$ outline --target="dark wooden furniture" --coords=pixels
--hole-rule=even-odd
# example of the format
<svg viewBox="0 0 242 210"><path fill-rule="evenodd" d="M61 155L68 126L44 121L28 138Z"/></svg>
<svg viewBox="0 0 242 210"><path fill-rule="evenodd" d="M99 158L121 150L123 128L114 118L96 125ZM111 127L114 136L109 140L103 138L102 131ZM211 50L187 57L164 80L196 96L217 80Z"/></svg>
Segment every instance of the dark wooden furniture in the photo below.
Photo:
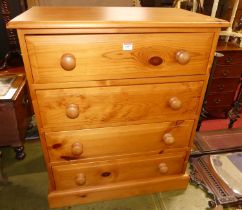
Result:
<svg viewBox="0 0 242 210"><path fill-rule="evenodd" d="M17 35L15 30L11 29L6 29L6 31L8 42L8 46L9 50L8 51L4 57L3 62L0 63L0 70L5 69L8 67L20 66L23 65L22 58L19 47ZM5 25L10 21L12 17L10 8L8 0L0 0L0 11L2 19ZM22 6L23 5L26 3L22 2ZM25 8L22 8L25 10L26 6Z"/></svg>
<svg viewBox="0 0 242 210"><path fill-rule="evenodd" d="M20 73L14 74L14 72L9 71L0 72L0 78L6 78L6 81L11 79L12 77L15 78L11 85L7 90L6 94L3 94L4 88L5 88L2 82L2 94L0 94L0 146L9 146L13 147L16 153L16 159L23 159L25 156L24 150L23 143L28 126L31 115L30 106L28 102L28 98L26 82L25 75L24 73Z"/></svg>
<svg viewBox="0 0 242 210"><path fill-rule="evenodd" d="M140 2L141 6L146 7L172 7L172 5L174 1L175 0L140 0Z"/></svg>
<svg viewBox="0 0 242 210"><path fill-rule="evenodd" d="M242 72L242 51L235 47L230 46L220 46L217 48L217 52L222 54L223 56L218 57L210 84L207 91L206 104L206 109L208 118L227 118L229 110L231 109L233 105L235 100L236 92L238 89L238 85L239 85Z"/></svg>

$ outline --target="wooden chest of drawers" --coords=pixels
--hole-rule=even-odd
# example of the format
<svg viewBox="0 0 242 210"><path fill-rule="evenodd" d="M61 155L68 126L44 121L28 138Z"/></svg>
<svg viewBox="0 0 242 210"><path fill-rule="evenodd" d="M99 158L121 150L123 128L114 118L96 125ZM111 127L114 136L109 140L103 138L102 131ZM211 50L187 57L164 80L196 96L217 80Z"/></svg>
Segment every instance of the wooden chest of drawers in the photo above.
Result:
<svg viewBox="0 0 242 210"><path fill-rule="evenodd" d="M214 71L214 74L212 78L210 88L208 89L206 101L207 101L206 105L206 109L208 112L208 118L227 118L229 110L231 109L235 99L236 92L238 88L242 74L242 51L235 47L229 46L226 47L221 45L217 49L221 57L218 57L217 60Z"/></svg>
<svg viewBox="0 0 242 210"><path fill-rule="evenodd" d="M228 24L223 21L177 9L127 8L33 8L9 23L8 27L17 28L32 98L49 176L49 204L53 207L104 200L176 189L184 189L187 185L189 177L185 173L186 165L190 151L207 83L220 28Z"/></svg>

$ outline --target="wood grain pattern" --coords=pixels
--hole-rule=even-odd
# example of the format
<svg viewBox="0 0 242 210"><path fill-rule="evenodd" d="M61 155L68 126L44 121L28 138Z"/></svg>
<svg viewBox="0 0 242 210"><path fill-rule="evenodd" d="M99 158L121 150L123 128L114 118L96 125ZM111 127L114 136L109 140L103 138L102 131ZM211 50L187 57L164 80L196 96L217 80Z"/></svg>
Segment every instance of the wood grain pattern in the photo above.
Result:
<svg viewBox="0 0 242 210"><path fill-rule="evenodd" d="M213 34L209 33L198 34L192 33L174 33L172 37L169 32L160 34L116 34L94 35L77 35L27 36L26 38L33 76L36 83L50 83L55 82L93 80L114 79L137 78L148 77L167 76L188 75L205 74L209 56L210 48L212 42ZM75 68L69 71L64 70L61 65L62 61L62 55L69 54L73 56L76 61ZM184 65L180 64L176 59L176 54L180 51L188 52L190 56L190 61ZM163 62L159 65L154 66L150 62L154 56L161 58ZM123 50L123 44L127 43L132 44L132 50Z"/></svg>
<svg viewBox="0 0 242 210"><path fill-rule="evenodd" d="M114 159L108 161L102 162L91 162L86 164L80 163L75 164L71 164L64 166L57 166L53 167L53 173L55 178L56 188L57 190L61 190L74 188L86 186L94 186L103 185L111 183L149 178L154 178L163 176L176 175L180 174L182 170L185 156L185 153L179 153L181 154L163 155L159 155L148 157L143 157L123 159L121 160L112 158ZM85 178L85 183L82 185L77 184L76 181L78 174L84 174ZM159 164L166 164L168 169L166 173L161 173L159 169Z"/></svg>
<svg viewBox="0 0 242 210"><path fill-rule="evenodd" d="M153 8L131 7L34 7L17 17L8 23L8 28L105 28L140 27L175 27L179 28L184 27L204 27L208 28L213 27L228 27L229 23L226 21L195 13L191 15L188 11L175 8Z"/></svg>
<svg viewBox="0 0 242 210"><path fill-rule="evenodd" d="M150 193L161 192L171 190L175 190L184 189L188 186L189 179L188 175L174 175L172 176L162 177L149 179L132 181L113 184L102 186L88 187L81 189L77 189L57 191L50 192L48 198L50 207L60 207L69 205L89 203L95 201L99 201L124 198L131 196L146 194Z"/></svg>
<svg viewBox="0 0 242 210"><path fill-rule="evenodd" d="M76 131L51 132L45 134L46 138L47 146L50 158L50 161L68 161L72 160L96 158L101 156L105 156L110 158L121 155L136 153L142 153L150 151L156 151L159 153L167 149L179 148L183 148L188 145L193 122L191 119L186 121L180 121L168 122L153 124L133 125L117 127L111 127L95 129L88 129ZM73 154L72 149L76 143L81 144L83 152L78 155ZM169 145L164 142L164 136L168 133L174 137L174 143Z"/></svg>
<svg viewBox="0 0 242 210"><path fill-rule="evenodd" d="M185 83L158 84L154 85L136 85L130 86L90 88L70 89L48 90L40 90L36 91L42 120L45 128L54 128L58 130L62 130L70 126L73 128L82 128L101 127L115 125L141 124L142 123L166 121L168 117L170 120L194 119L202 88L203 82L189 82ZM77 118L73 119L66 117L66 110L70 104L77 104L79 108L80 113ZM181 100L182 105L180 109L174 111L169 105L169 99L175 96Z"/></svg>

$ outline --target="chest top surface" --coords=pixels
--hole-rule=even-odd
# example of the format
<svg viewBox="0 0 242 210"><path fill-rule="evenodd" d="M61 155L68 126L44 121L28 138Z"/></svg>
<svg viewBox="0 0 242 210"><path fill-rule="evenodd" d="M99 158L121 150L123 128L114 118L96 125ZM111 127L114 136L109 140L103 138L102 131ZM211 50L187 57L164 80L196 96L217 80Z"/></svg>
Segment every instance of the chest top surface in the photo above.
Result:
<svg viewBox="0 0 242 210"><path fill-rule="evenodd" d="M131 27L143 27L147 28L154 27L222 27L226 27L230 24L223 20L218 19L180 9L172 8L153 8L131 7L34 7L15 18L8 23L8 28L94 28Z"/></svg>

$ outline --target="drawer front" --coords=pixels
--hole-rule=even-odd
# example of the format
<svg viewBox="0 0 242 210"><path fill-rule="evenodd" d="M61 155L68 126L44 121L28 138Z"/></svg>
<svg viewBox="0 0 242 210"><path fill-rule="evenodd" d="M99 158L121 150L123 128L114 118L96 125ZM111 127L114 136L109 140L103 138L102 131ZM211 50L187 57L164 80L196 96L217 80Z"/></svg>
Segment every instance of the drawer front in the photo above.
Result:
<svg viewBox="0 0 242 210"><path fill-rule="evenodd" d="M167 149L188 147L191 131L193 127L193 121L188 120L186 121L180 121L159 123L138 125L134 125L93 129L88 129L76 131L54 132L46 133L46 139L49 156L51 161L65 161L81 159L92 158L107 156L123 155L127 154L142 153L152 151L156 151L160 153Z"/></svg>
<svg viewBox="0 0 242 210"><path fill-rule="evenodd" d="M209 94L207 97L207 107L227 106L231 106L234 100L235 94L235 92L223 92L225 93L221 93Z"/></svg>
<svg viewBox="0 0 242 210"><path fill-rule="evenodd" d="M214 72L214 76L212 77L217 78L240 78L242 74L242 64L238 64L230 66L228 65L216 65L215 71Z"/></svg>
<svg viewBox="0 0 242 210"><path fill-rule="evenodd" d="M194 119L197 109L203 84L203 82L187 82L183 83L174 83L164 84L144 85L122 86L109 87L87 88L64 89L54 90L37 90L36 92L42 121L45 128L53 128L57 131L64 129L79 129L95 127L104 127L113 125L117 126L122 125L147 123L171 120Z"/></svg>
<svg viewBox="0 0 242 210"><path fill-rule="evenodd" d="M238 64L242 64L242 52L240 51L230 51L224 52L226 51L221 51L221 52L224 56L218 58L217 63L221 65L229 65Z"/></svg>
<svg viewBox="0 0 242 210"><path fill-rule="evenodd" d="M81 163L57 166L53 166L53 173L57 190L61 190L80 187L95 186L127 181L159 177L164 176L179 174L181 174L183 168L185 156L186 152L183 153L179 153L175 155L164 156L160 155L149 157L142 157L117 160L114 159L109 161L86 163L88 164Z"/></svg>
<svg viewBox="0 0 242 210"><path fill-rule="evenodd" d="M231 78L224 78L222 79L213 79L212 83L209 89L209 93L215 92L228 91L234 91L232 92L236 91L237 88L240 80L238 77L237 79Z"/></svg>
<svg viewBox="0 0 242 210"><path fill-rule="evenodd" d="M210 33L195 34L191 33L163 33L161 34L119 34L85 35L27 36L26 39L34 81L38 83L63 82L70 81L97 80L108 79L133 78L186 75L205 74L206 72L210 50L214 34Z"/></svg>

